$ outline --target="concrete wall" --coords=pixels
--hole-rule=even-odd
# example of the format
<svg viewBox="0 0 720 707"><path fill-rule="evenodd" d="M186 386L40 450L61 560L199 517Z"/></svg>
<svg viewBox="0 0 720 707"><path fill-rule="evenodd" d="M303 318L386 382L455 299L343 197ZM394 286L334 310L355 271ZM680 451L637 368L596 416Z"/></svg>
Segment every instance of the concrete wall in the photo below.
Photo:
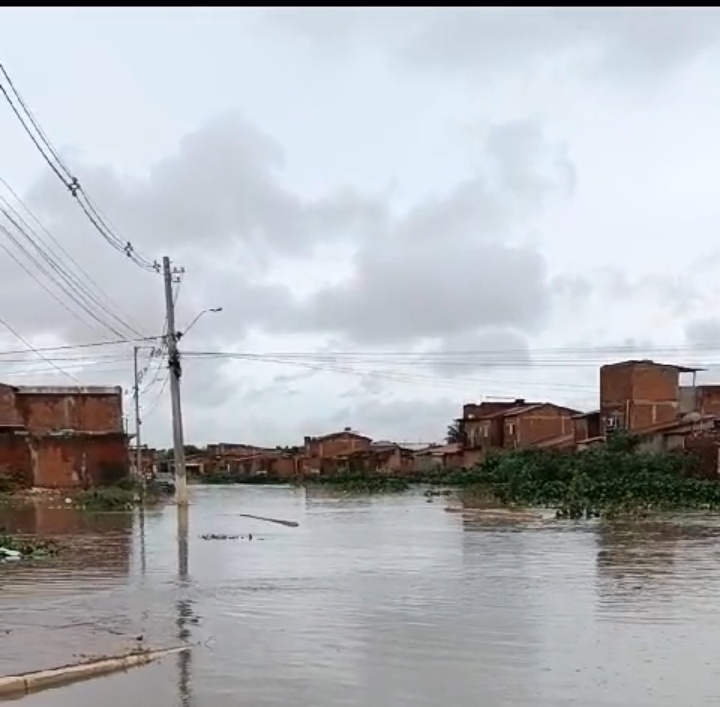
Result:
<svg viewBox="0 0 720 707"><path fill-rule="evenodd" d="M33 485L50 488L75 488L106 483L129 473L129 461L126 440L122 435L100 435L96 436L71 435L67 436L49 436L29 438L33 477Z"/></svg>
<svg viewBox="0 0 720 707"><path fill-rule="evenodd" d="M32 434L39 435L62 430L71 430L89 432L123 432L122 395L121 389L117 388L115 393L101 394L72 393L72 388L63 393L26 393L20 392L15 395L17 409L21 423L25 425Z"/></svg>
<svg viewBox="0 0 720 707"><path fill-rule="evenodd" d="M697 386L695 395L696 405L696 411L706 415L713 415L720 416L720 385L703 385Z"/></svg>
<svg viewBox="0 0 720 707"><path fill-rule="evenodd" d="M573 425L574 439L576 444L588 439L594 438L600 435L600 413L589 413L580 417L575 417L572 421Z"/></svg>
<svg viewBox="0 0 720 707"><path fill-rule="evenodd" d="M496 417L463 419L462 424L462 428L465 435L465 442L468 448L473 449L485 449L501 447L503 443L503 417L499 415Z"/></svg>
<svg viewBox="0 0 720 707"><path fill-rule="evenodd" d="M33 485L33 478L30 451L27 434L16 432L1 432L0 437L0 471L20 480L24 485L29 487Z"/></svg>
<svg viewBox="0 0 720 707"><path fill-rule="evenodd" d="M16 408L16 403L14 387L0 384L0 426L11 426L21 424L20 417Z"/></svg>

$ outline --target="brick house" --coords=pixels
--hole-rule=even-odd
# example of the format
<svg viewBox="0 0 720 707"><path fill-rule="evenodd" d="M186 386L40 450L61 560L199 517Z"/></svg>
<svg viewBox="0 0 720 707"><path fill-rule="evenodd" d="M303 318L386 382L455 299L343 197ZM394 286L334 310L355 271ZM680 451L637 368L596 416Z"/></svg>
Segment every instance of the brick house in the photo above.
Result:
<svg viewBox="0 0 720 707"><path fill-rule="evenodd" d="M716 384L703 384L695 386L679 386L679 404L681 413L697 412L703 415L711 415L720 416L720 385Z"/></svg>
<svg viewBox="0 0 720 707"><path fill-rule="evenodd" d="M518 399L512 402L500 403L486 403L465 405L463 409L463 417L458 420L467 466L482 460L490 449L510 449L530 447L552 439L571 439L574 433L573 417L579 413L575 410L548 402L528 402L523 399Z"/></svg>
<svg viewBox="0 0 720 707"><path fill-rule="evenodd" d="M683 412L691 410L683 410L681 404L681 389L679 383L680 375L684 373L695 373L701 369L659 363L649 360L630 360L602 366L600 370L600 436L604 437L607 433L619 429L634 433L644 429L678 420ZM685 387L683 397L690 409L694 409L694 403L689 400L690 396Z"/></svg>
<svg viewBox="0 0 720 707"><path fill-rule="evenodd" d="M573 440L576 445L580 443L600 437L600 425L601 413L599 409L580 413L572 417L573 425Z"/></svg>
<svg viewBox="0 0 720 707"><path fill-rule="evenodd" d="M80 487L112 481L129 473L128 438L123 427L122 389L118 387L55 387L9 386L0 384L0 468L20 475L28 486L64 488Z"/></svg>
<svg viewBox="0 0 720 707"><path fill-rule="evenodd" d="M342 473L375 474L386 474L394 476L408 475L412 473L414 469L415 452L392 442L372 442L368 448L362 448L329 457L320 458L320 471L325 475Z"/></svg>
<svg viewBox="0 0 720 707"><path fill-rule="evenodd" d="M322 460L335 458L341 456L346 456L358 451L366 451L371 448L372 439L354 432L350 428L346 428L342 431L317 437L305 436L304 441L304 455L306 462L306 470L312 473L321 473L323 469Z"/></svg>
<svg viewBox="0 0 720 707"><path fill-rule="evenodd" d="M459 468L465 465L465 452L461 443L451 443L443 445L431 445L425 448L418 450L414 453L414 467L416 472L423 473L429 473L451 468Z"/></svg>

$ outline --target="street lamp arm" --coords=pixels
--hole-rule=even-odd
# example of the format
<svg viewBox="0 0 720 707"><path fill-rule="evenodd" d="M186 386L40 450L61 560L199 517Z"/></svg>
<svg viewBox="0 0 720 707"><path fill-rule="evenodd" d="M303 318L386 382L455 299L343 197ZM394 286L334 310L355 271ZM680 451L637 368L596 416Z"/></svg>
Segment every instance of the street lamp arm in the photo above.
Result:
<svg viewBox="0 0 720 707"><path fill-rule="evenodd" d="M200 311L183 332L178 331L175 335L177 340L181 339L181 338L187 334L202 316L208 313L215 313L222 312L223 308L221 307L217 307L215 308L211 308Z"/></svg>

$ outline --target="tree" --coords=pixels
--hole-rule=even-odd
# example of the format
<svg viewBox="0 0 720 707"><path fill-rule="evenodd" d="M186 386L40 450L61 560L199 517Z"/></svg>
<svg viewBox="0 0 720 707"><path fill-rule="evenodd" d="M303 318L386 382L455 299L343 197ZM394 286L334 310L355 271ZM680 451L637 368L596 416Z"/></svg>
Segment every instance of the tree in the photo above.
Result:
<svg viewBox="0 0 720 707"><path fill-rule="evenodd" d="M455 421L448 426L446 434L446 441L448 444L457 443L462 443L464 438L463 432L459 421Z"/></svg>

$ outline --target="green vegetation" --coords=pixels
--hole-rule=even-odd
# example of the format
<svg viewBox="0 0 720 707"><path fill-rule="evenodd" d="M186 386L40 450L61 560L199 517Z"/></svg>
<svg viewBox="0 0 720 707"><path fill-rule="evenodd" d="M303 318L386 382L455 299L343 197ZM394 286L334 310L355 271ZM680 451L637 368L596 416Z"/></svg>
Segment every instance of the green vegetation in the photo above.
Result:
<svg viewBox="0 0 720 707"><path fill-rule="evenodd" d="M638 440L628 435L616 434L604 445L578 452L547 450L521 450L492 454L484 463L469 469L433 470L399 478L380 474L346 471L335 476L306 479L297 483L332 488L351 493L393 493L406 491L414 484L425 484L431 487L425 494L431 501L433 496L445 495L448 487L454 488L457 495L467 507L521 508L540 507L556 509L558 517L571 518L645 514L662 511L720 510L720 482L698 478L698 458L679 452L646 452L638 450ZM272 484L278 481L268 476L242 477L232 474L215 474L203 477L203 482L218 484L245 483Z"/></svg>
<svg viewBox="0 0 720 707"><path fill-rule="evenodd" d="M0 495L11 494L15 493L23 488L22 478L19 474L5 468L0 468Z"/></svg>
<svg viewBox="0 0 720 707"><path fill-rule="evenodd" d="M151 505L161 502L167 495L158 483L148 482L144 488L134 479L130 477L124 477L115 484L107 486L102 486L85 490L73 498L74 506L83 510L102 511L112 511L129 510L140 504Z"/></svg>
<svg viewBox="0 0 720 707"><path fill-rule="evenodd" d="M376 475L368 475L347 473L331 477L319 478L307 483L319 485L331 486L340 490L351 493L394 493L407 491L411 486L410 482L402 478Z"/></svg>
<svg viewBox="0 0 720 707"><path fill-rule="evenodd" d="M466 489L459 495L468 505L496 503L504 506L555 507L559 518L573 518L624 515L643 515L655 511L679 511L720 509L720 486L717 482L695 478L697 460L692 456L677 452L655 453L637 451L637 441L631 437L618 435L602 446L575 453L540 450L519 451L490 457L482 466L463 473Z"/></svg>
<svg viewBox="0 0 720 707"><path fill-rule="evenodd" d="M461 443L464 437L460 423L456 421L449 425L447 429L445 439L448 444L457 443Z"/></svg>
<svg viewBox="0 0 720 707"><path fill-rule="evenodd" d="M53 541L35 537L28 537L0 534L0 548L14 552L19 552L23 558L37 558L57 555L59 551L59 546Z"/></svg>

